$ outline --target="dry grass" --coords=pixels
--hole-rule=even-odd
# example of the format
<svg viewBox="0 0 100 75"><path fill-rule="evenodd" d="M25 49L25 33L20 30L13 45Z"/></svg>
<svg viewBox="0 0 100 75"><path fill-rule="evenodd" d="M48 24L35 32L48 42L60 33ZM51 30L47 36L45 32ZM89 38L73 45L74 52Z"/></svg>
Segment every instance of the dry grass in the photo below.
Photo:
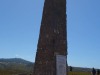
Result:
<svg viewBox="0 0 100 75"><path fill-rule="evenodd" d="M19 73L20 72L16 72L5 70L0 70L0 75L14 75ZM68 75L91 75L91 73L89 72L68 72Z"/></svg>
<svg viewBox="0 0 100 75"><path fill-rule="evenodd" d="M68 75L91 75L91 73L89 72L69 72Z"/></svg>

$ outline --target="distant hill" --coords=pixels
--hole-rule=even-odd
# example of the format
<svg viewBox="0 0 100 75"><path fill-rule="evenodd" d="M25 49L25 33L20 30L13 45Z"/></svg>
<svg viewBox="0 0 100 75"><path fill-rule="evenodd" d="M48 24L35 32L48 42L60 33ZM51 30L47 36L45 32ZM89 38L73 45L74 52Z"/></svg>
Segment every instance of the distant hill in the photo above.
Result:
<svg viewBox="0 0 100 75"><path fill-rule="evenodd" d="M18 74L24 73L28 75L31 73L32 73L34 65L34 63L20 58L14 58L6 59L2 58L1 60L0 58L0 75L5 75ZM79 72L91 72L91 68L75 67L72 66L72 71Z"/></svg>
<svg viewBox="0 0 100 75"><path fill-rule="evenodd" d="M91 72L92 69L91 68L79 67L73 67L72 65L72 71L79 72ZM69 68L70 70L70 67Z"/></svg>
<svg viewBox="0 0 100 75"><path fill-rule="evenodd" d="M10 59L1 58L0 61L0 63L14 63L27 64L32 64L32 62L19 58L8 58Z"/></svg>
<svg viewBox="0 0 100 75"><path fill-rule="evenodd" d="M26 61L27 60L21 59L21 58L2 59L4 58L0 59L0 71L4 71L5 72L5 71L9 71L10 73L13 72L13 73L32 73L33 70L34 63L30 62L30 61ZM1 73L1 72L0 72ZM0 75L1 75L1 74Z"/></svg>

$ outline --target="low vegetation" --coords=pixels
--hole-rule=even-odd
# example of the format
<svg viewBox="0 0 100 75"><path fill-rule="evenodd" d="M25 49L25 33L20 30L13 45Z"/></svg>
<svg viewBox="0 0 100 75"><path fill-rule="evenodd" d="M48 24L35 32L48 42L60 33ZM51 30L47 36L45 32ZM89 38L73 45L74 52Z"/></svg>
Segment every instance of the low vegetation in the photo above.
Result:
<svg viewBox="0 0 100 75"><path fill-rule="evenodd" d="M68 75L91 75L91 72L68 72Z"/></svg>
<svg viewBox="0 0 100 75"><path fill-rule="evenodd" d="M19 75L24 74L28 75L32 73L33 67L33 63L19 58L15 58L11 59L0 59L0 75Z"/></svg>
<svg viewBox="0 0 100 75"><path fill-rule="evenodd" d="M15 58L11 59L0 59L0 75L31 75L33 70L34 63L28 61L18 58ZM73 67L72 69L72 73L70 70L68 73L68 75L91 75L91 69L89 68Z"/></svg>

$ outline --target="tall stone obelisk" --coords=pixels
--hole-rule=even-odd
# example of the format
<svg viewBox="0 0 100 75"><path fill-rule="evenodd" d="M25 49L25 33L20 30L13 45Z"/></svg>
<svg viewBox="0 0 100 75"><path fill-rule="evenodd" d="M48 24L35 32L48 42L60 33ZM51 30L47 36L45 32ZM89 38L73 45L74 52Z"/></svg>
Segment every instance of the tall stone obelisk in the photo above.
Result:
<svg viewBox="0 0 100 75"><path fill-rule="evenodd" d="M67 73L67 30L66 13L66 0L45 0L43 14L41 23L40 32L39 39L37 47L36 58L35 60L34 73L33 75L66 75Z"/></svg>

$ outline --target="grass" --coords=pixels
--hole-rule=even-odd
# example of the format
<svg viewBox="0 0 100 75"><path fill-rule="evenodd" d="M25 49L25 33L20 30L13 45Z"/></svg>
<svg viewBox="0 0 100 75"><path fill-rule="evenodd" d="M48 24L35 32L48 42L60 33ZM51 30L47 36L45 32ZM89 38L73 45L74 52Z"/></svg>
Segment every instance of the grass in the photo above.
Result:
<svg viewBox="0 0 100 75"><path fill-rule="evenodd" d="M5 70L0 70L0 75L15 75L21 73L19 71L15 71ZM89 72L68 72L68 75L91 75L91 73Z"/></svg>
<svg viewBox="0 0 100 75"><path fill-rule="evenodd" d="M68 75L91 75L91 73L89 72L68 72Z"/></svg>
<svg viewBox="0 0 100 75"><path fill-rule="evenodd" d="M0 75L17 75L21 73L25 73L25 72L18 71L16 70L17 71L11 70L0 70ZM26 74L27 74L28 73L26 73Z"/></svg>

